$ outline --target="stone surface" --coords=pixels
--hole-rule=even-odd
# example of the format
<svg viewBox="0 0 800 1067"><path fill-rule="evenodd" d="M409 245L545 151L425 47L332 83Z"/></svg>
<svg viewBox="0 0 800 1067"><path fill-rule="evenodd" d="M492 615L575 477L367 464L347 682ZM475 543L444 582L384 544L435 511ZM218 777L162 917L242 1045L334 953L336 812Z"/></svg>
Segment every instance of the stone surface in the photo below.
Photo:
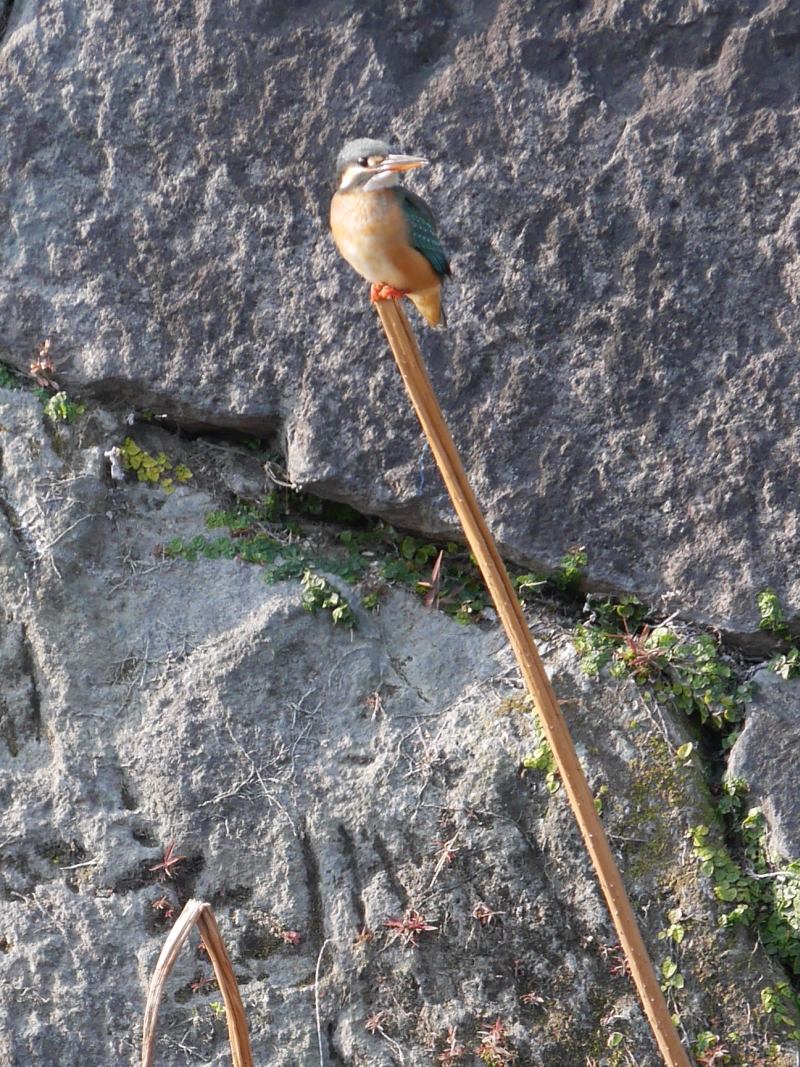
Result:
<svg viewBox="0 0 800 1067"><path fill-rule="evenodd" d="M744 729L730 752L727 772L731 777L744 779L749 787L748 804L761 806L769 828L769 846L785 859L792 861L800 860L800 800L797 793L797 766L800 749L800 679L785 681L772 671L762 670L755 675L757 690L755 698L749 709Z"/></svg>
<svg viewBox="0 0 800 1067"><path fill-rule="evenodd" d="M433 379L493 529L509 556L552 566L574 544L587 546L590 584L641 593L734 632L756 629L755 593L776 586L790 614L800 611L797 530L798 482L798 109L800 12L789 0L653 0L647 4L420 0L202 4L98 0L16 0L0 51L0 357L23 369L49 335L63 384L84 394L169 414L182 423L248 430L281 443L293 478L320 493L426 532L448 532L452 516L359 281L335 255L326 223L333 158L345 138L370 133L431 157L432 167L410 180L436 207L456 277L446 299L452 330L442 335L420 329Z"/></svg>
<svg viewBox="0 0 800 1067"><path fill-rule="evenodd" d="M500 1019L520 1064L551 1066L659 1062L562 790L548 793L544 772L522 771L522 760L535 744L532 722L505 639L495 625L463 627L399 591L388 594L379 614L364 611L350 591L360 625L352 635L302 610L296 581L268 587L258 566L223 559L169 560L159 545L203 532L207 512L230 498L229 484L252 483L254 472L245 451L171 439L157 428L123 426L97 406L72 425L43 423L39 403L28 393L0 390L0 899L0 1062L91 1067L137 1064L146 985L176 911L190 895L212 902L240 983L257 1064L316 1067L322 1042L324 1065L436 1064L451 1025L467 1051L461 1063L476 1066L479 1034ZM759 992L777 977L756 943L717 926L718 904L686 852L686 828L711 819L700 766L674 755L687 736L681 720L650 718L634 683L587 679L553 610L531 620L656 965L673 953L687 984L673 1004L689 1039L709 1029L738 1034L736 1050L750 1064L765 1044ZM224 1024L208 961L193 941L177 962L160 1013L157 1052L159 1064L229 1063ZM195 477L170 495L132 480L112 485L103 453L128 433L189 463ZM401 919L416 908L432 927L416 947L392 940L389 918ZM686 915L687 937L680 947L658 939L676 906ZM167 878L157 869L172 841L179 860ZM310 520L295 538L338 537ZM315 1024L315 972L322 948L319 990L320 1032ZM624 1035L615 1060L607 1044L614 1033ZM775 1052L776 1067L795 1062Z"/></svg>

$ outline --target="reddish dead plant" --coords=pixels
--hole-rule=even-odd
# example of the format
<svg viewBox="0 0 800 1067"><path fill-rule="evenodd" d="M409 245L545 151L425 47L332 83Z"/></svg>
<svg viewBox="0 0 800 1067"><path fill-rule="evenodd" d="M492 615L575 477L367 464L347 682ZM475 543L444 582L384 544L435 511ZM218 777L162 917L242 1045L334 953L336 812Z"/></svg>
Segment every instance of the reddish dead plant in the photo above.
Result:
<svg viewBox="0 0 800 1067"><path fill-rule="evenodd" d="M30 374L41 388L52 388L57 390L59 386L54 377L55 369L50 353L51 339L47 338L40 346L38 358L30 363L29 368Z"/></svg>
<svg viewBox="0 0 800 1067"><path fill-rule="evenodd" d="M725 1047L715 1045L715 1046L696 1053L695 1054L697 1062L700 1067L719 1067L719 1065L729 1062L730 1056L730 1051Z"/></svg>
<svg viewBox="0 0 800 1067"><path fill-rule="evenodd" d="M372 1013L365 1023L365 1029L370 1033L382 1032L387 1013L384 1011L378 1011Z"/></svg>
<svg viewBox="0 0 800 1067"><path fill-rule="evenodd" d="M429 923L424 915L415 909L407 909L402 918L388 916L383 925L391 931L390 943L399 940L408 947L420 947L418 938L421 933L436 932L436 926Z"/></svg>
<svg viewBox="0 0 800 1067"><path fill-rule="evenodd" d="M447 1026L447 1032L446 1043L445 1047L437 1057L439 1061L444 1067L448 1067L460 1060L466 1055L467 1051L466 1047L458 1043L456 1028L453 1026Z"/></svg>
<svg viewBox="0 0 800 1067"><path fill-rule="evenodd" d="M612 634L613 637L623 642L623 647L616 652L617 658L623 660L639 681L645 681L653 679L660 671L664 670L667 664L663 649L648 647L647 641L651 631L650 626L645 625L639 633L631 633L627 624L627 620L622 618L624 633Z"/></svg>
<svg viewBox="0 0 800 1067"><path fill-rule="evenodd" d="M177 905L165 896L151 903L152 909L162 911L165 921L172 921L176 918L177 912Z"/></svg>
<svg viewBox="0 0 800 1067"><path fill-rule="evenodd" d="M477 901L474 905L471 913L472 917L479 921L482 926L486 926L496 921L500 913L496 912L490 905L482 901Z"/></svg>
<svg viewBox="0 0 800 1067"><path fill-rule="evenodd" d="M362 926L360 932L356 934L355 941L356 945L363 947L365 946L374 939L374 935L366 926Z"/></svg>
<svg viewBox="0 0 800 1067"><path fill-rule="evenodd" d="M630 966L619 944L603 950L604 959L611 975L615 977L623 977L631 975Z"/></svg>
<svg viewBox="0 0 800 1067"><path fill-rule="evenodd" d="M186 856L173 856L176 840L173 840L167 848L162 861L149 869L151 872L162 871L168 877L173 877L172 871L177 864L187 858Z"/></svg>
<svg viewBox="0 0 800 1067"><path fill-rule="evenodd" d="M545 1006L545 1000L535 989L531 989L528 993L520 995L519 999L523 1003L527 1005L541 1007Z"/></svg>
<svg viewBox="0 0 800 1067"><path fill-rule="evenodd" d="M498 1016L491 1028L479 1030L477 1034L480 1043L476 1048L476 1053L488 1067L505 1067L516 1062L518 1053L509 1046L505 1025Z"/></svg>

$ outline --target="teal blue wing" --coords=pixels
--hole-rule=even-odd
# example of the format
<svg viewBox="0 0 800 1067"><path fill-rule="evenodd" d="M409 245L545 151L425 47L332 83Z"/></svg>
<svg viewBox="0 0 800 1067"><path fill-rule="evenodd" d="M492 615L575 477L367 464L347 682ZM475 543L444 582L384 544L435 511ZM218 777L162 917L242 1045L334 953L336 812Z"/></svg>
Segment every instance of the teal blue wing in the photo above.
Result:
<svg viewBox="0 0 800 1067"><path fill-rule="evenodd" d="M430 209L423 199L407 189L398 188L407 225L410 243L417 250L427 259L440 277L451 274L451 268L438 238L436 222Z"/></svg>

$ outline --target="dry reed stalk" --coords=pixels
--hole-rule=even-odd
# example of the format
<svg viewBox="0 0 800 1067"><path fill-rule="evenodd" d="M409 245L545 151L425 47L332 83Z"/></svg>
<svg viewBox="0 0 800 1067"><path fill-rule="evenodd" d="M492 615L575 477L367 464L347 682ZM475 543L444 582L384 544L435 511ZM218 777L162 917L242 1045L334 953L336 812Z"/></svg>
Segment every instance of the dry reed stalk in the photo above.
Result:
<svg viewBox="0 0 800 1067"><path fill-rule="evenodd" d="M143 1022L142 1067L152 1067L159 1007L165 984L180 951L195 924L209 954L225 1005L233 1067L253 1067L245 1014L232 966L210 904L192 899L187 902L166 941L154 970L149 987Z"/></svg>
<svg viewBox="0 0 800 1067"><path fill-rule="evenodd" d="M376 307L404 383L450 495L470 547L475 556L534 703L546 739L552 750L566 793L603 892L650 1026L667 1067L690 1067L690 1061L680 1041L640 933L592 796L558 703L529 630L517 596L467 478L457 450L438 403L405 312L396 299L377 302Z"/></svg>

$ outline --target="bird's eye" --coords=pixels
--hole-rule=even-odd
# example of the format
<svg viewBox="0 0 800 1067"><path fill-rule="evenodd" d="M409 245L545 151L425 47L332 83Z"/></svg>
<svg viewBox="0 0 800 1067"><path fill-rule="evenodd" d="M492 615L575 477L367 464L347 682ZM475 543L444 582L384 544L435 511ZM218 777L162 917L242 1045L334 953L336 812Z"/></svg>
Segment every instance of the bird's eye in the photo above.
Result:
<svg viewBox="0 0 800 1067"><path fill-rule="evenodd" d="M358 165L363 167L367 167L368 165L368 159L364 157L362 157L357 160Z"/></svg>

